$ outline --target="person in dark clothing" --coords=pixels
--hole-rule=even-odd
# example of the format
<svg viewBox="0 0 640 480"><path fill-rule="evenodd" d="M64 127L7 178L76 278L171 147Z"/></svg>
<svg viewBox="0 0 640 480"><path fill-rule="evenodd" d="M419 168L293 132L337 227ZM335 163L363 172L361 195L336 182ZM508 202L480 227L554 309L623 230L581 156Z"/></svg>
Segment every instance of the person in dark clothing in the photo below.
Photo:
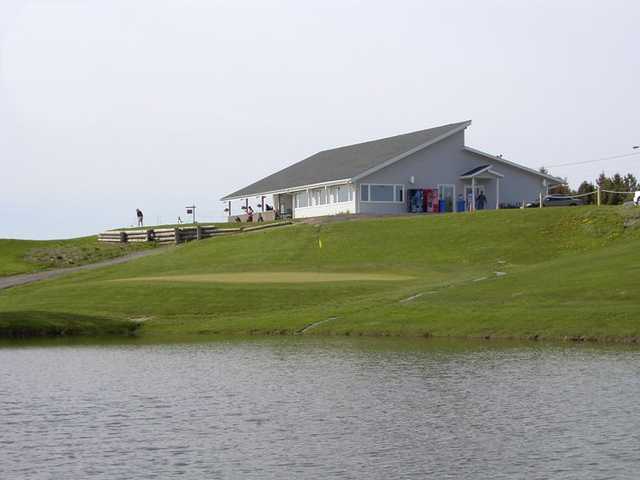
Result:
<svg viewBox="0 0 640 480"><path fill-rule="evenodd" d="M483 210L485 207L487 199L483 191L480 191L480 193L477 198L476 201L476 206L477 210Z"/></svg>
<svg viewBox="0 0 640 480"><path fill-rule="evenodd" d="M136 211L138 226L143 226L143 212L138 208L137 207Z"/></svg>

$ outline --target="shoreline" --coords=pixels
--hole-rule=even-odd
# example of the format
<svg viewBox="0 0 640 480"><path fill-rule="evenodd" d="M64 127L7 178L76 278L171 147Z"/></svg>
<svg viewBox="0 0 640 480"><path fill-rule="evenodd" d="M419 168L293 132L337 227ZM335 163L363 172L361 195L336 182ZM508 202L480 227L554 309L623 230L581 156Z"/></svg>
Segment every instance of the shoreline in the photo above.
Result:
<svg viewBox="0 0 640 480"><path fill-rule="evenodd" d="M0 342L8 343L35 340L92 340L99 341L104 339L123 340L134 339L152 343L157 339L186 338L190 342L206 341L207 339L244 338L272 338L276 337L337 338L389 339L413 341L418 340L469 342L514 342L536 344L558 343L567 344L630 345L640 345L640 336L607 336L579 335L547 336L538 334L521 336L517 335L493 335L447 336L432 335L426 332L421 334L403 334L387 332L361 331L340 332L328 331L317 333L307 333L282 329L259 331L204 331L196 333L187 333L180 335L164 335L157 333L141 333L142 322L117 322L115 331L113 326L103 332L84 332L80 329L69 328L32 329L21 327L0 330Z"/></svg>

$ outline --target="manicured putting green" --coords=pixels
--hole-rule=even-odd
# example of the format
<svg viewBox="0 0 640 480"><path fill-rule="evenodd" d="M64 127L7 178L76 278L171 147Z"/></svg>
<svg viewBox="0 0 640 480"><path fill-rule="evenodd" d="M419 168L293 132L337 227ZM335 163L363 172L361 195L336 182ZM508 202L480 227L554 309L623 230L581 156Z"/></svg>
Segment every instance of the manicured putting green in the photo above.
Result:
<svg viewBox="0 0 640 480"><path fill-rule="evenodd" d="M373 281L404 281L413 279L413 277L407 276L388 274L360 273L289 272L245 272L241 273L226 273L204 274L157 276L147 276L113 280L116 281L155 282L186 282L209 283L234 283L238 284L251 283L303 283Z"/></svg>

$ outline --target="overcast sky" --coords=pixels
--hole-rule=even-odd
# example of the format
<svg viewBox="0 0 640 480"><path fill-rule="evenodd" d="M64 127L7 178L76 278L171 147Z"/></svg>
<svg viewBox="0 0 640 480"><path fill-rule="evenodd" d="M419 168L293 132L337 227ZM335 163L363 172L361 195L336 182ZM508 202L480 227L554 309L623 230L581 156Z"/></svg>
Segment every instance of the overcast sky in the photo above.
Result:
<svg viewBox="0 0 640 480"><path fill-rule="evenodd" d="M468 119L474 120L467 132L467 144L534 168L633 152L631 147L640 143L640 1L511 1L374 1L338 0L306 1L68 0L1 0L0 11L0 237L55 238L89 234L134 222L136 206L144 210L147 222L172 222L194 201L203 220L223 218L221 196L320 150ZM640 174L640 155L614 161L550 169L574 185L603 171Z"/></svg>

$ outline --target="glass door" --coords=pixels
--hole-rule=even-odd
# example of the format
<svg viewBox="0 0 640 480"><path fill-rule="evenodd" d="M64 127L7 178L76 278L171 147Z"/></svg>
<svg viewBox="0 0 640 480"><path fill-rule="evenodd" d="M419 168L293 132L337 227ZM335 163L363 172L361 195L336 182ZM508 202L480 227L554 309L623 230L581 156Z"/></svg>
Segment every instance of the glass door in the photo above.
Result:
<svg viewBox="0 0 640 480"><path fill-rule="evenodd" d="M454 212L455 196L455 185L449 184L442 184L438 185L440 205L440 212Z"/></svg>

